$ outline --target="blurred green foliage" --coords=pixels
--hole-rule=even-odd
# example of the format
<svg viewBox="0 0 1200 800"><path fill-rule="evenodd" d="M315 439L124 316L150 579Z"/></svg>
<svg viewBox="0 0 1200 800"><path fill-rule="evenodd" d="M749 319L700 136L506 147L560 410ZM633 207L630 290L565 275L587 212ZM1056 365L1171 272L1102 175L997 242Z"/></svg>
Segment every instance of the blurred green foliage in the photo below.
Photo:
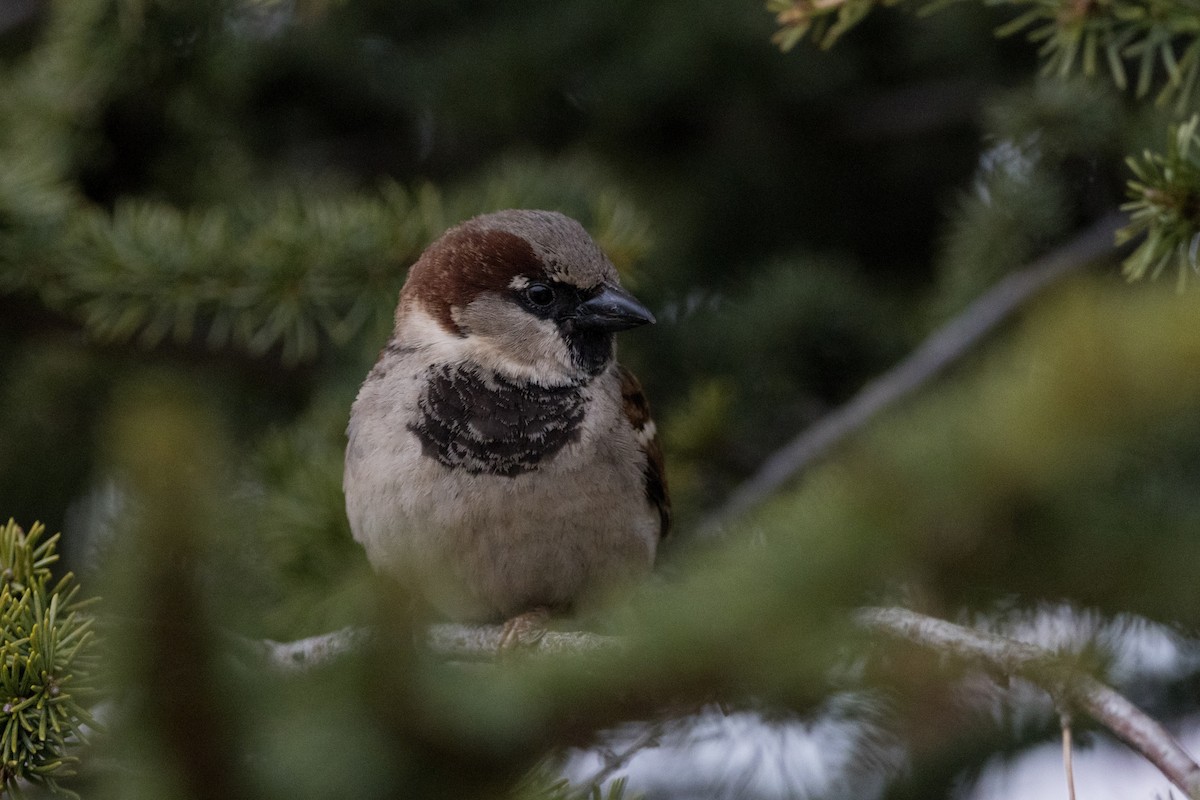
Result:
<svg viewBox="0 0 1200 800"><path fill-rule="evenodd" d="M1038 76L1038 54L1019 39L993 37L1012 9L957 2L922 20L890 9L863 16L832 50L773 47L771 15L756 3L391 0L33 0L0 19L0 515L61 530L65 559L104 600L109 735L85 753L77 790L99 797L372 797L564 796L544 756L620 721L683 712L714 697L784 715L818 708L861 643L843 614L854 605L898 599L947 617L1004 604L1067 600L1112 614L1139 613L1194 634L1200 615L1192 585L1200 456L1194 298L1104 277L1070 288L798 482L727 541L695 541L692 526L785 440L850 396L998 278L1061 242L1126 196L1124 154L1145 148L1135 217L1172 181L1178 228L1166 251L1187 258L1195 147L1188 123L1166 136L1174 108L1147 109L1108 76L1089 79L1086 57L1051 51L1077 77ZM667 580L615 619L631 646L608 657L449 667L415 648L395 588L375 583L347 529L340 488L344 428L352 396L385 340L405 268L440 230L472 214L504 207L554 207L582 220L661 322L621 340L621 357L646 384L665 441L678 521ZM988 754L996 733L928 686L929 662L897 666L886 681L895 727L922 740L894 796L943 796ZM302 676L262 670L244 640L296 638L370 620L381 630L374 648ZM1196 48L1170 37L1152 47L1151 71L1185 95ZM1192 677L1168 688L1183 715L1200 697ZM1179 44L1175 73L1162 53Z"/></svg>

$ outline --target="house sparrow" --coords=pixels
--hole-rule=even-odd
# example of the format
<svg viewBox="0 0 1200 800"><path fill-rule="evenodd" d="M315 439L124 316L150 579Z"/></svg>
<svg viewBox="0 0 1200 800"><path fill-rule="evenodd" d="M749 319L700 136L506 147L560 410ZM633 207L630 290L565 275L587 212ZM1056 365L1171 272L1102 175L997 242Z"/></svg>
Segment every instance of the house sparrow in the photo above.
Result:
<svg viewBox="0 0 1200 800"><path fill-rule="evenodd" d="M615 267L579 223L554 211L510 210L478 216L447 231L413 264L400 295L393 335L365 380L351 409L343 486L351 528L376 570L403 581L450 620L516 623L577 607L580 602L648 573L671 519L661 452L646 400L634 375L615 362L614 332L655 322L652 314L620 286Z"/></svg>

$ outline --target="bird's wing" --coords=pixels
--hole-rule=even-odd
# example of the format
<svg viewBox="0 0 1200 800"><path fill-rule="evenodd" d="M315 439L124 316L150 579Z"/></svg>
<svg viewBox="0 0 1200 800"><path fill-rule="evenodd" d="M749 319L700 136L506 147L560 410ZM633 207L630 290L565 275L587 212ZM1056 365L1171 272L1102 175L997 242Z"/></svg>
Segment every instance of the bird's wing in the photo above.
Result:
<svg viewBox="0 0 1200 800"><path fill-rule="evenodd" d="M629 370L618 364L616 368L620 381L624 412L633 428L646 455L646 462L644 466L645 494L648 501L657 508L660 518L660 536L665 538L670 529L672 516L662 448L646 397L638 380Z"/></svg>

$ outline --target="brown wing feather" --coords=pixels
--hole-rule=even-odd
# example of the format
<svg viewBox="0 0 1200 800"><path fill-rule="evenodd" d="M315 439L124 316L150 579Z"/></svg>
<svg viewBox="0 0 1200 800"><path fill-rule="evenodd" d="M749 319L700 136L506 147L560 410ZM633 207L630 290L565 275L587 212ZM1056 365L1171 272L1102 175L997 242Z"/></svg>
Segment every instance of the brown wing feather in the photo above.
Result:
<svg viewBox="0 0 1200 800"><path fill-rule="evenodd" d="M649 404L637 379L629 370L618 364L617 371L620 378L624 412L640 439L647 458L644 468L645 494L648 501L657 508L660 518L660 536L664 537L669 533L672 517L663 454L651 415Z"/></svg>

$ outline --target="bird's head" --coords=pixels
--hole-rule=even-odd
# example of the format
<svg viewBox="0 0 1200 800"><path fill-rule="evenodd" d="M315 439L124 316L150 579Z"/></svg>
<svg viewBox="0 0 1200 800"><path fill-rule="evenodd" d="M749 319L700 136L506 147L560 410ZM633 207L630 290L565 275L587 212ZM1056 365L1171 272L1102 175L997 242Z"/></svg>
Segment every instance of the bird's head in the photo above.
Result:
<svg viewBox="0 0 1200 800"><path fill-rule="evenodd" d="M451 229L430 245L409 271L397 313L396 338L402 346L427 349L438 359L469 362L504 374L548 385L587 381L604 371L614 360L614 332L654 322L652 313L621 287L614 266L579 223L555 211L509 210L478 216Z"/></svg>

